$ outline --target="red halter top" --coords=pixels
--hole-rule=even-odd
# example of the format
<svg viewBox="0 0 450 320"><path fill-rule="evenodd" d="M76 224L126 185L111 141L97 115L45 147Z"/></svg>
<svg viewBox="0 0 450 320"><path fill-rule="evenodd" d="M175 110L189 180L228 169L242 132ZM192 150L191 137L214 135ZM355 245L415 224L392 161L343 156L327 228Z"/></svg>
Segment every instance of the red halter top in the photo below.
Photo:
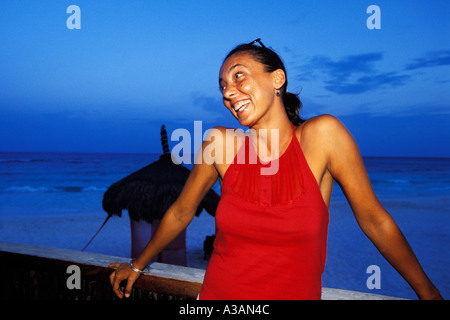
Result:
<svg viewBox="0 0 450 320"><path fill-rule="evenodd" d="M213 250L198 299L231 300L270 300L321 299L321 278L325 264L327 235L329 216L318 185L306 161L294 131L293 137L287 149L279 158L268 163L262 163L256 155L254 148L247 137L224 175L219 205L216 212L216 237ZM262 169L271 167L279 169L271 174L262 174Z"/></svg>

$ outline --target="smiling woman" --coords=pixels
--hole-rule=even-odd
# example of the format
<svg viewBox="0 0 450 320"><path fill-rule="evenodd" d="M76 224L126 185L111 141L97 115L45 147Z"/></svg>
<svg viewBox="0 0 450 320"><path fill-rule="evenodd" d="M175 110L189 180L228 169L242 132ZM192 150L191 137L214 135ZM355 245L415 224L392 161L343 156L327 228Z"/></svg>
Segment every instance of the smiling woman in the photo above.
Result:
<svg viewBox="0 0 450 320"><path fill-rule="evenodd" d="M196 163L180 196L166 212L156 232L140 255L130 264L112 264L116 269L110 276L113 289L119 297L129 296L133 284L149 261L189 225L201 200L218 179L221 184L221 197L216 213L216 236L213 249L198 299L270 299L320 299L327 244L329 216L328 210L334 180L340 185L362 230L381 253L405 279L421 299L440 299L440 293L424 272L406 240L390 215L381 205L374 192L356 143L351 135L338 119L329 115L322 115L304 121L299 117L300 101L296 96L287 92L286 70L281 60L273 50L253 43L237 46L227 55L220 69L219 82L225 106L242 125L248 127L253 133L236 144L234 138L228 139L229 129L224 127L213 128L225 139L205 139L199 151L209 150L212 144L219 152L212 154L212 161ZM261 141L270 150L273 145L279 146L277 156L266 163L261 157ZM260 170L275 163L277 170L265 176ZM234 156L232 161L223 161L230 148ZM276 138L263 134L274 129L278 134ZM124 292L118 287L122 280L128 281Z"/></svg>
<svg viewBox="0 0 450 320"><path fill-rule="evenodd" d="M273 51L268 49L257 39L251 43L239 46L230 52L225 59L221 72L228 71L225 73L228 77L227 81L222 75L219 79L219 85L224 97L224 101L230 99L226 97L225 91L230 89L229 87L234 84L239 86L244 89L247 82L241 83L246 80L249 81L248 76L257 76L266 73L271 73L277 71L274 79L277 83L276 95L282 97L282 101L287 114L290 120L294 125L298 125L303 122L299 115L302 104L299 98L294 94L287 91L288 84L285 66L279 56ZM231 56L240 54L249 55L246 64L233 64L233 60L227 61ZM246 99L237 102L238 104L232 106L237 115L237 111L243 111L244 107L249 106L250 100ZM261 47L253 45L256 42L260 43ZM226 70L227 66L230 69ZM260 62L257 64L254 62Z"/></svg>

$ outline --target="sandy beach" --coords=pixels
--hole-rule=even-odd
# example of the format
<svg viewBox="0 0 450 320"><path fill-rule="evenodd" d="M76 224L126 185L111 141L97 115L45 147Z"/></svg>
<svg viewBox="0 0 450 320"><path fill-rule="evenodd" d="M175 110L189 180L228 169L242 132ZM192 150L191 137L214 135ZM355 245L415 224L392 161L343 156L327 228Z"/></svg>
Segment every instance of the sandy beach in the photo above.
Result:
<svg viewBox="0 0 450 320"><path fill-rule="evenodd" d="M55 214L35 217L30 216L10 217L2 216L0 222L0 228L1 240L22 243L77 250L81 250L98 230L106 218L106 213L102 212L89 213L71 217ZM126 215L122 217L112 216L85 251L124 257L130 257L131 249L130 219ZM190 267L205 268L208 262L203 259L203 241L206 235L214 234L214 218L204 212L188 226L187 245L188 249L188 261Z"/></svg>

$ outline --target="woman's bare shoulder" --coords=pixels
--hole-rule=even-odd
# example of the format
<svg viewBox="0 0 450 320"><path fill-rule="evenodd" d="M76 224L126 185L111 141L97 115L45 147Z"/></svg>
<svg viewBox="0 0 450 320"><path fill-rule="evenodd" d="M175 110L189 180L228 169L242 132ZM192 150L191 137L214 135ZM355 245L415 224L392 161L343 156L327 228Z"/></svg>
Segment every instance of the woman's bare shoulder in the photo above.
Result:
<svg viewBox="0 0 450 320"><path fill-rule="evenodd" d="M217 164L229 164L234 158L238 150L244 142L246 135L244 131L240 129L233 128L222 126L217 126L208 130L203 141L203 156L213 160L209 161L209 162Z"/></svg>
<svg viewBox="0 0 450 320"><path fill-rule="evenodd" d="M339 135L346 131L347 131L345 127L340 120L336 117L332 115L327 114L323 114L311 118L302 123L301 125L296 128L296 134L300 141L303 137L303 139L324 140L332 139L336 134Z"/></svg>

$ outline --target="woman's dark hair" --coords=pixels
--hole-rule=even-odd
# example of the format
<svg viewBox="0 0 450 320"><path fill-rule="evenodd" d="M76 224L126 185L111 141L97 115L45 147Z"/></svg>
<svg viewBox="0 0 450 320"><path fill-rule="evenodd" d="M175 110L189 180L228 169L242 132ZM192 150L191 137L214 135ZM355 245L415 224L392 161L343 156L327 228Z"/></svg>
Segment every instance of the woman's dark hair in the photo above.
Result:
<svg viewBox="0 0 450 320"><path fill-rule="evenodd" d="M286 75L286 80L284 85L280 88L280 92L288 118L295 125L299 125L305 121L299 116L299 112L302 106L301 102L297 95L287 91L287 75L285 66L278 54L263 45L258 39L249 44L243 44L236 47L225 57L224 61L234 54L246 52L252 55L255 60L265 65L266 72L272 72L279 69L283 70ZM258 46L253 44L253 43L257 41L263 46Z"/></svg>

